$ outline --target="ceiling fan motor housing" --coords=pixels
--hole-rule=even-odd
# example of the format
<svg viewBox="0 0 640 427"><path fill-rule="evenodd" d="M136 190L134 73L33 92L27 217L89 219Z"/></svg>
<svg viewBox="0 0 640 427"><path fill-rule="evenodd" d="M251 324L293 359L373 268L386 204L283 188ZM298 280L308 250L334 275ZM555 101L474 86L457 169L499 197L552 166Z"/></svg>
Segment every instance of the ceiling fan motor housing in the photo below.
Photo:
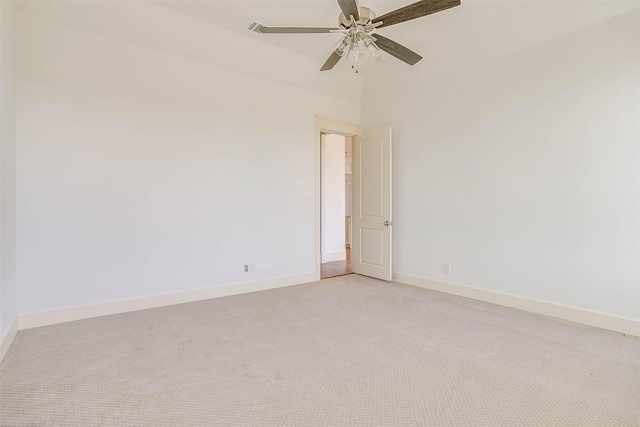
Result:
<svg viewBox="0 0 640 427"><path fill-rule="evenodd" d="M374 12L370 9L366 7L358 7L360 18L357 22L358 25L366 25L370 23L376 16ZM339 25L341 28L348 29L352 27L352 23L351 22L350 17L346 17L344 13L339 14Z"/></svg>

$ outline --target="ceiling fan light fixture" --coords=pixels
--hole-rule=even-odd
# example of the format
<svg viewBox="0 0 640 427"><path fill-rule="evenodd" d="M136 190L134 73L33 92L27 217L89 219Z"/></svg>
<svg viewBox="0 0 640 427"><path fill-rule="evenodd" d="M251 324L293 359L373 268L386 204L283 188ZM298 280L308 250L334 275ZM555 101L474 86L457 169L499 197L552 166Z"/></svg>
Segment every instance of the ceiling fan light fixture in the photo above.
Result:
<svg viewBox="0 0 640 427"><path fill-rule="evenodd" d="M355 63L362 57L373 58L377 55L380 50L378 46L375 43L375 38L366 32L363 27L358 26L349 31L335 46L335 49L338 54L349 61Z"/></svg>

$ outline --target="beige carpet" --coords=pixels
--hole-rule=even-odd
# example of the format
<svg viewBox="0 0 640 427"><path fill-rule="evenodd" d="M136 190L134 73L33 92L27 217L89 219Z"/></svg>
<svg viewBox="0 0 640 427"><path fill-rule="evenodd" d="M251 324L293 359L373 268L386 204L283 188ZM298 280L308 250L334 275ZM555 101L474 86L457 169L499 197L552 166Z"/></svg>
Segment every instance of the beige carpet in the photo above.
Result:
<svg viewBox="0 0 640 427"><path fill-rule="evenodd" d="M21 331L0 368L0 418L2 426L252 426L256 425L317 426L640 426L640 339L633 337L408 286L383 282L354 275L298 286Z"/></svg>

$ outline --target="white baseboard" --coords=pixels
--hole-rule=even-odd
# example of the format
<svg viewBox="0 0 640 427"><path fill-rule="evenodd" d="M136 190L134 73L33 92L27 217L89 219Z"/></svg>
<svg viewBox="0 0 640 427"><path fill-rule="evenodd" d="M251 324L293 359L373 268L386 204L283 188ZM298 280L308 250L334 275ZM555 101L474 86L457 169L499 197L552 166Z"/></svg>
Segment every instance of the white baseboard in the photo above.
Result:
<svg viewBox="0 0 640 427"><path fill-rule="evenodd" d="M166 294L103 303L91 305L67 308L49 311L25 314L19 316L19 329L21 330L102 316L110 315L178 304L253 292L317 281L317 273L311 273L302 275L284 277L259 281L220 286Z"/></svg>
<svg viewBox="0 0 640 427"><path fill-rule="evenodd" d="M342 261L346 260L346 250L335 252L322 253L322 263L333 262L338 261Z"/></svg>
<svg viewBox="0 0 640 427"><path fill-rule="evenodd" d="M1 362L11 346L18 332L19 322L18 317L15 317L10 325L8 330L5 333L0 339L0 362Z"/></svg>
<svg viewBox="0 0 640 427"><path fill-rule="evenodd" d="M640 321L585 310L506 294L444 282L397 273L393 273L394 281L401 283L460 296L522 310L596 327L636 336L640 336Z"/></svg>

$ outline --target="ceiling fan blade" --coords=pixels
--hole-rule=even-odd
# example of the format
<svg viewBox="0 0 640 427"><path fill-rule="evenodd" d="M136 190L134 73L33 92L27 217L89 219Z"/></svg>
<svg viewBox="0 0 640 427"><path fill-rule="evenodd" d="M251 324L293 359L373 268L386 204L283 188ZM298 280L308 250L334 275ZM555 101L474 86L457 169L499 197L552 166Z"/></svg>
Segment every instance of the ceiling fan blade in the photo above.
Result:
<svg viewBox="0 0 640 427"><path fill-rule="evenodd" d="M322 28L300 27L270 27L262 26L258 28L258 32L262 33L285 34L302 34L325 33L330 33L335 30L341 30L338 28Z"/></svg>
<svg viewBox="0 0 640 427"><path fill-rule="evenodd" d="M349 19L352 15L357 22L360 19L358 7L356 0L337 0L346 18Z"/></svg>
<svg viewBox="0 0 640 427"><path fill-rule="evenodd" d="M413 51L398 43L392 40L380 35L376 33L372 36L376 39L375 44L382 50L386 52L400 60L410 65L414 65L422 59L422 57Z"/></svg>
<svg viewBox="0 0 640 427"><path fill-rule="evenodd" d="M417 2L372 19L372 23L383 22L378 28L382 28L388 26L404 22L448 9L457 6L461 4L460 0L422 0Z"/></svg>
<svg viewBox="0 0 640 427"><path fill-rule="evenodd" d="M339 55L337 48L327 60L323 65L320 71L327 71L333 69L336 64L340 61L341 57L340 53Z"/></svg>

